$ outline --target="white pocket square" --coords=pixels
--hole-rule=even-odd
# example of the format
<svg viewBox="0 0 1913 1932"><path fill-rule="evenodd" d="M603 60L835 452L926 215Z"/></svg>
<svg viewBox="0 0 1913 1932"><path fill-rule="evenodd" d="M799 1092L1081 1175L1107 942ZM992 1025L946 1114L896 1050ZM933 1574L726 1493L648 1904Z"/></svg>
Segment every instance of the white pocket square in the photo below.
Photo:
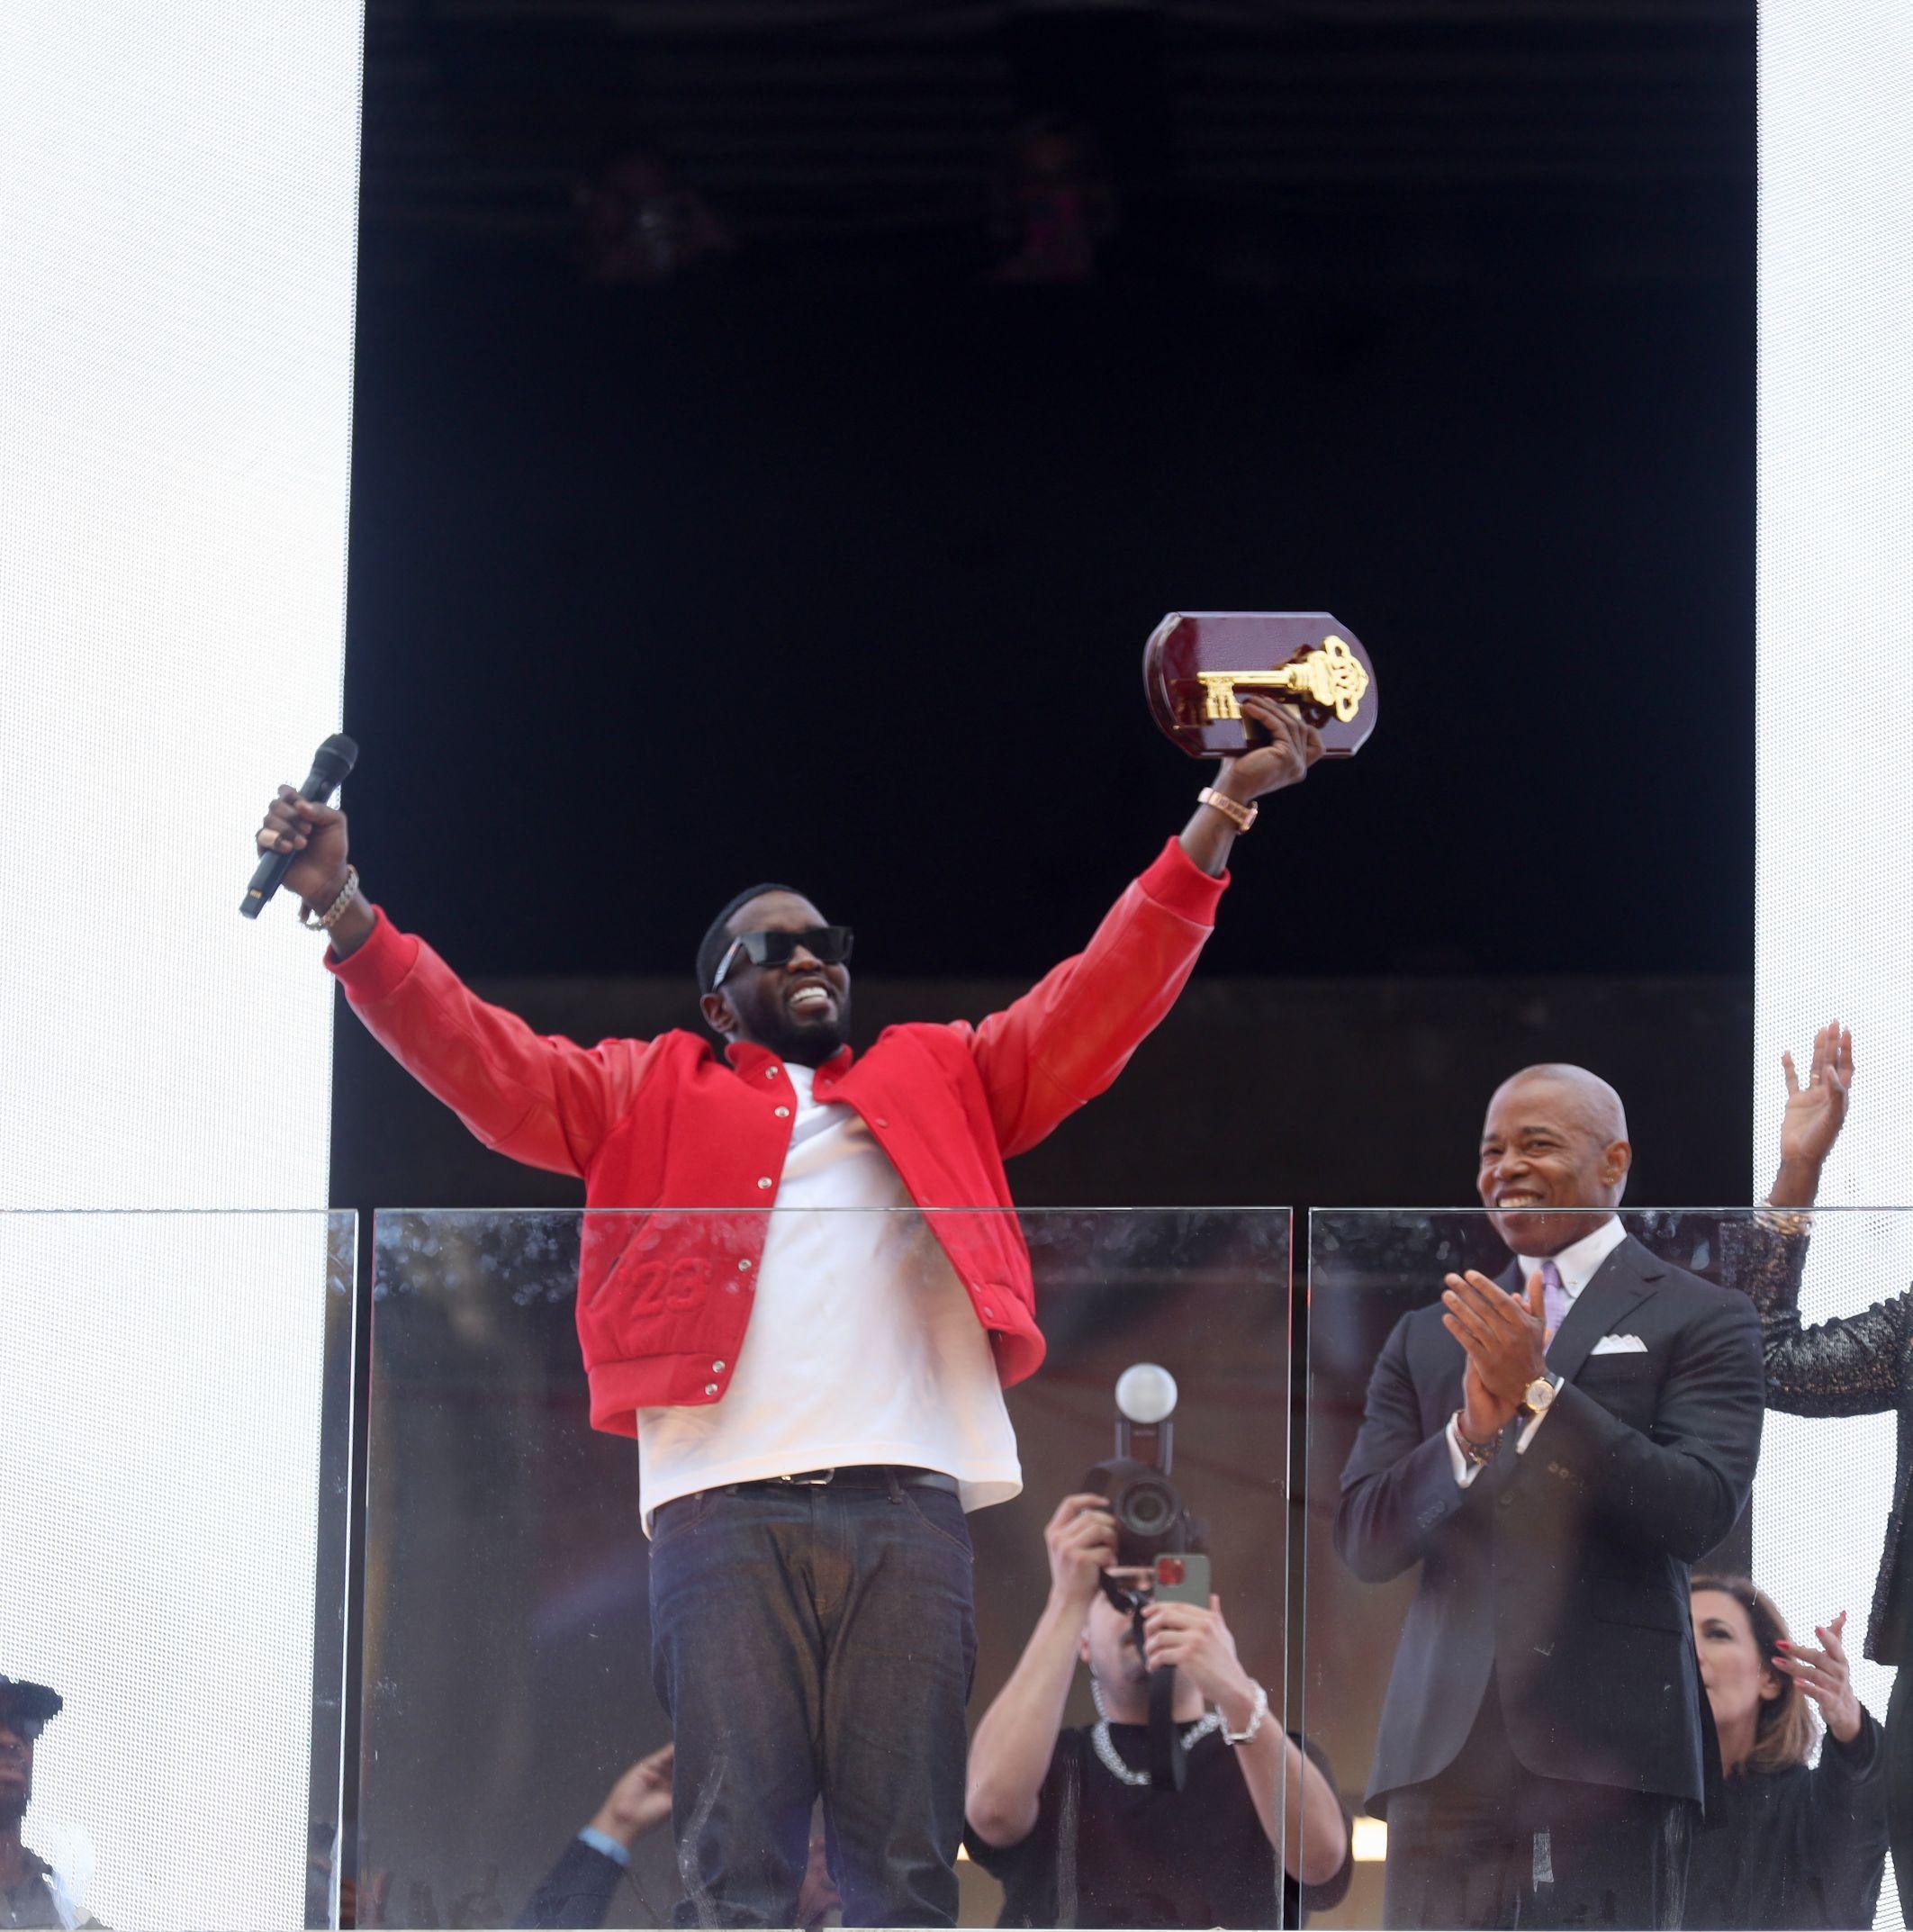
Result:
<svg viewBox="0 0 1913 1932"><path fill-rule="evenodd" d="M1639 1336L1629 1334L1609 1334L1598 1341L1591 1351L1593 1356L1647 1352L1646 1343Z"/></svg>

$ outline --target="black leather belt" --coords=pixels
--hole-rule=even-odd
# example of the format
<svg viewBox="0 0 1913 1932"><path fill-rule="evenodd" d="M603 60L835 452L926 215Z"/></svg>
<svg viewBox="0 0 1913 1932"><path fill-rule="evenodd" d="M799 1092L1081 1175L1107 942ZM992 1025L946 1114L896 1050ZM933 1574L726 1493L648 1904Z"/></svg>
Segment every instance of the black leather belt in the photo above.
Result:
<svg viewBox="0 0 1913 1932"><path fill-rule="evenodd" d="M945 1473L907 1466L862 1465L821 1469L760 1478L723 1487L733 1489L757 1486L826 1486L885 1489L894 1482L898 1486L932 1489L952 1494L960 1492L957 1479Z"/></svg>

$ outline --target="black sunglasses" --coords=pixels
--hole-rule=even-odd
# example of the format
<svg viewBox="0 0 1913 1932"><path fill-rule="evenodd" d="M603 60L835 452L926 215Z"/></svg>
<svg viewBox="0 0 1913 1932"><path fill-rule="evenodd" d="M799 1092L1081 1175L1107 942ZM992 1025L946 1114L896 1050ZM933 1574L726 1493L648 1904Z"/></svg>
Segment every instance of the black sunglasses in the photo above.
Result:
<svg viewBox="0 0 1913 1932"><path fill-rule="evenodd" d="M754 931L739 934L725 953L710 984L714 992L722 983L740 950L753 965L760 967L787 965L800 946L810 952L822 965L846 963L852 956L853 932L849 926L833 925L790 931Z"/></svg>

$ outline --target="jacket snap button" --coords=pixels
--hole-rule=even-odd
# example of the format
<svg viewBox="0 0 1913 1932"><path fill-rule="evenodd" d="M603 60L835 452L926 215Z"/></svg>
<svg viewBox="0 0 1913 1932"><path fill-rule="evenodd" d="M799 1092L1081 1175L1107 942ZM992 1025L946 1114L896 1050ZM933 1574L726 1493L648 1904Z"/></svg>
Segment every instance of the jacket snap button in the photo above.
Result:
<svg viewBox="0 0 1913 1932"><path fill-rule="evenodd" d="M996 1312L992 1306L985 1305L982 1310L984 1316L988 1319L994 1319Z"/></svg>
<svg viewBox="0 0 1913 1932"><path fill-rule="evenodd" d="M778 1078L780 1069L773 1066L766 1069L765 1079L772 1080Z"/></svg>
<svg viewBox="0 0 1913 1932"><path fill-rule="evenodd" d="M737 1268L740 1272L748 1272L753 1264L749 1258L741 1258L737 1263Z"/></svg>
<svg viewBox="0 0 1913 1932"><path fill-rule="evenodd" d="M773 1184L771 1177L760 1177L755 1185L761 1189L770 1189Z"/></svg>
<svg viewBox="0 0 1913 1932"><path fill-rule="evenodd" d="M708 1395L716 1395L718 1392L718 1384L712 1382L705 1385L704 1393Z"/></svg>
<svg viewBox="0 0 1913 1932"><path fill-rule="evenodd" d="M880 1117L876 1117L873 1124L879 1130L887 1130L889 1124L887 1119Z"/></svg>
<svg viewBox="0 0 1913 1932"><path fill-rule="evenodd" d="M790 1110L787 1106L780 1105L774 1110L774 1116L780 1119L788 1118L790 1114Z"/></svg>
<svg viewBox="0 0 1913 1932"><path fill-rule="evenodd" d="M722 1373L726 1367L725 1361L721 1359L712 1362L712 1373Z"/></svg>

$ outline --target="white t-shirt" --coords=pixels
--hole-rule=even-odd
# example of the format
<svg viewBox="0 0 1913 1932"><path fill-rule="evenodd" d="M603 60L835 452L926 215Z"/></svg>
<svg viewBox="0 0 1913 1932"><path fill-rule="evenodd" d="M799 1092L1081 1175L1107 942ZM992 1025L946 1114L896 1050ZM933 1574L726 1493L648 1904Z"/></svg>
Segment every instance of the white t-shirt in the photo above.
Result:
<svg viewBox="0 0 1913 1932"><path fill-rule="evenodd" d="M865 1463L916 1466L956 1476L966 1512L1010 1499L1022 1488L1016 1449L990 1348L964 1287L865 1121L847 1104L814 1102L812 1069L787 1063L798 1113L759 1268L754 1306L727 1392L714 1404L637 1410L641 1504L647 1535L654 1512L671 1499L730 1483Z"/></svg>

